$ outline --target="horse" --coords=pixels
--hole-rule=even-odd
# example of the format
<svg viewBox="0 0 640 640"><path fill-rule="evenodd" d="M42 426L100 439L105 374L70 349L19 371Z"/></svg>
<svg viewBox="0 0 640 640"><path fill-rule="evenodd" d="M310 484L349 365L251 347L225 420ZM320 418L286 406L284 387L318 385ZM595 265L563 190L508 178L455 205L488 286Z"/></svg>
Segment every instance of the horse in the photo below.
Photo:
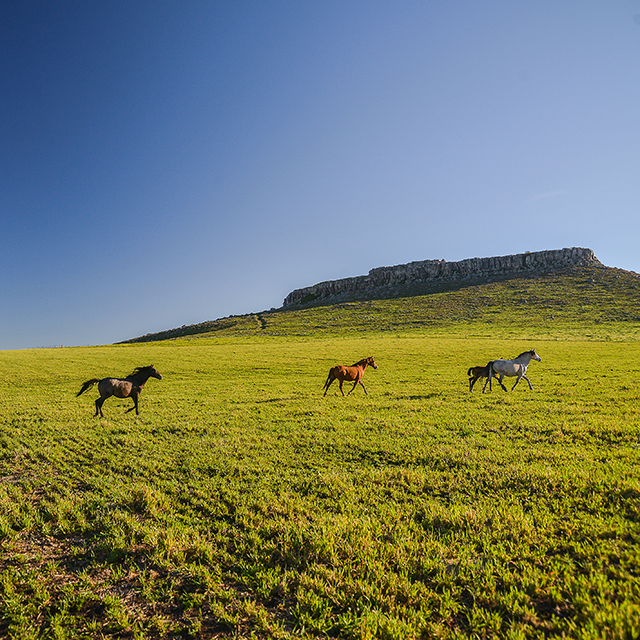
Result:
<svg viewBox="0 0 640 640"><path fill-rule="evenodd" d="M534 348L532 350L521 353L518 357L511 360L500 359L489 362L489 370L490 374L483 388L483 394L488 383L491 391L491 379L496 372L499 376L499 382L502 384L503 377L518 377L511 390L512 392L523 377L528 383L531 390L533 390L533 386L526 375L527 368L531 360L541 361L541 357L536 352Z"/></svg>
<svg viewBox="0 0 640 640"><path fill-rule="evenodd" d="M377 370L377 366L373 357L368 357L350 366L344 366L340 365L332 367L329 372L328 376L323 388L324 392L323 396L325 396L332 382L337 379L339 383L340 390L343 396L345 395L343 389L343 382L348 381L348 382L355 381L352 389L348 392L347 396L360 384L364 390L366 395L369 395L362 381L362 378L367 367L370 366Z"/></svg>
<svg viewBox="0 0 640 640"><path fill-rule="evenodd" d="M153 365L136 368L129 376L123 379L117 378L91 379L85 382L76 396L76 398L97 383L100 396L95 402L96 410L94 417L99 416L104 417L102 410L102 406L106 399L112 396L119 398L124 398L131 397L135 405L126 411L126 413L135 410L139 416L138 399L145 383L151 377L161 380L162 376Z"/></svg>
<svg viewBox="0 0 640 640"><path fill-rule="evenodd" d="M469 368L467 374L469 377L469 389L471 393L474 385L478 379L489 376L489 370L491 363L490 361L486 366L482 367L483 366L471 367ZM504 391L507 391L507 389L502 383L500 379L498 374L494 372L493 375L499 382Z"/></svg>

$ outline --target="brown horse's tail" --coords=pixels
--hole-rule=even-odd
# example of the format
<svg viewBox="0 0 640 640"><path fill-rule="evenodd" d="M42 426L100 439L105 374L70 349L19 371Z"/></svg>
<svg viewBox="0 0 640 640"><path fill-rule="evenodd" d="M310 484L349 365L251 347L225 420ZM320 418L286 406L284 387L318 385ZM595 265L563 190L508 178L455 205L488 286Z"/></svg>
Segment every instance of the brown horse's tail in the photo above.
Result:
<svg viewBox="0 0 640 640"><path fill-rule="evenodd" d="M83 384L80 390L76 395L76 397L80 396L81 394L90 388L96 383L97 383L101 380L98 379L90 379Z"/></svg>
<svg viewBox="0 0 640 640"><path fill-rule="evenodd" d="M333 369L330 369L327 379L323 387L323 390L327 390L330 384L335 378L333 375Z"/></svg>

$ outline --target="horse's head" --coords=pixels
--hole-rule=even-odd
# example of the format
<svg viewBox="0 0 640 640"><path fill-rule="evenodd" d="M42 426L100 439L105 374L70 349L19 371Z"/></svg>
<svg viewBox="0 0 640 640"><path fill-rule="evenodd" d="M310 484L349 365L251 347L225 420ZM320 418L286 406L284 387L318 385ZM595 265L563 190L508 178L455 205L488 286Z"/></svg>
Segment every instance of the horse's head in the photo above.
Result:
<svg viewBox="0 0 640 640"><path fill-rule="evenodd" d="M529 353L530 353L532 359L539 362L541 361L541 357L536 353L535 349L531 349Z"/></svg>
<svg viewBox="0 0 640 640"><path fill-rule="evenodd" d="M146 368L150 371L150 377L153 377L160 380L162 379L162 375L157 371L153 365L150 365L150 366Z"/></svg>
<svg viewBox="0 0 640 640"><path fill-rule="evenodd" d="M366 360L366 364L376 370L378 368L375 362L373 357L368 357Z"/></svg>

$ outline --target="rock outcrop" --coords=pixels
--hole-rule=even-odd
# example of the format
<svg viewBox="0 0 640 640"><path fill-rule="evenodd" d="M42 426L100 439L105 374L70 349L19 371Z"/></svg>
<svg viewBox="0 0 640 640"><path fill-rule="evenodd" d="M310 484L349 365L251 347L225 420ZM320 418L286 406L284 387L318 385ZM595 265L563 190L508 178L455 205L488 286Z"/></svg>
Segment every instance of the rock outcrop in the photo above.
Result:
<svg viewBox="0 0 640 640"><path fill-rule="evenodd" d="M502 280L515 277L548 274L574 266L603 266L590 249L573 247L563 249L485 258L472 258L456 262L448 262L444 260L429 260L412 262L407 264L372 269L367 275L323 282L291 292L284 300L283 308L311 306L366 299L379 299L438 292L472 284Z"/></svg>

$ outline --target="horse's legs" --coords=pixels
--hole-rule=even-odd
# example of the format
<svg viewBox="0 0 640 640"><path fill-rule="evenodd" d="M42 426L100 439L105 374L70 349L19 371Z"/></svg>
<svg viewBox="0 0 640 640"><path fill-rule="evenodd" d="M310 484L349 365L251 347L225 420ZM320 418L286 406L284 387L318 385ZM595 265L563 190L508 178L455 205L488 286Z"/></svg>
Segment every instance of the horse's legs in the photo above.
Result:
<svg viewBox="0 0 640 640"><path fill-rule="evenodd" d="M498 381L500 385L505 392L509 391L508 390L503 383L504 376L502 375L501 374L498 378Z"/></svg>
<svg viewBox="0 0 640 640"><path fill-rule="evenodd" d="M358 384L359 380L356 379L352 388L348 393L347 396L349 396L356 387Z"/></svg>
<svg viewBox="0 0 640 640"><path fill-rule="evenodd" d="M339 384L340 390L344 398L345 395L343 389L343 380L341 379L339 379Z"/></svg>
<svg viewBox="0 0 640 640"><path fill-rule="evenodd" d="M530 381L526 375L521 376L528 382L531 391L532 389L533 391L533 387Z"/></svg>
<svg viewBox="0 0 640 640"><path fill-rule="evenodd" d="M102 417L104 417L102 410L102 406L106 400L114 394L111 391L103 385L103 381L99 382L98 389L100 396L95 402L96 408L96 412L94 415L95 418L98 414Z"/></svg>
<svg viewBox="0 0 640 640"><path fill-rule="evenodd" d="M368 395L368 393L362 381L362 378L359 382L365 392L366 395Z"/></svg>
<svg viewBox="0 0 640 640"><path fill-rule="evenodd" d="M132 400L133 398L134 406L127 410L126 413L128 413L134 410L135 408L136 414L137 415L139 415L138 404L138 394L132 392L131 396Z"/></svg>
<svg viewBox="0 0 640 640"><path fill-rule="evenodd" d="M469 382L470 388L469 386L469 391L472 392L474 387L475 383L483 377L485 376L481 375L475 375L469 377Z"/></svg>
<svg viewBox="0 0 640 640"><path fill-rule="evenodd" d="M516 381L513 386L511 390L512 391L513 391L523 376L521 376L519 375L516 380Z"/></svg>

